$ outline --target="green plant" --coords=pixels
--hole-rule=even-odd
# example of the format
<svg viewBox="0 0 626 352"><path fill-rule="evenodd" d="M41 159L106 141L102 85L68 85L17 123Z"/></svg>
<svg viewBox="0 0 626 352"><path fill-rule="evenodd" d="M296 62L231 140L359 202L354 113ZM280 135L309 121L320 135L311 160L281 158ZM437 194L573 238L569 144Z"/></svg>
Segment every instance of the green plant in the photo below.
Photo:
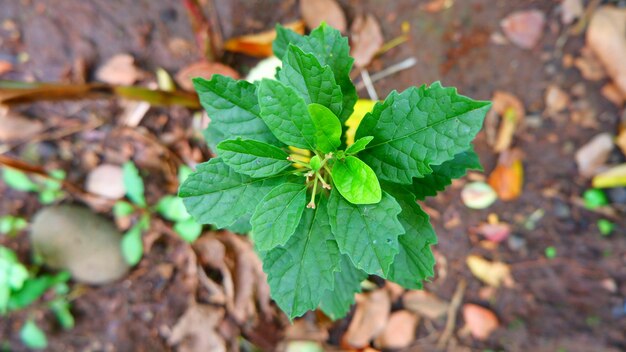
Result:
<svg viewBox="0 0 626 352"><path fill-rule="evenodd" d="M51 170L48 174L49 177L36 176L34 181L21 171L7 167L3 167L3 181L10 187L17 190L27 192L34 192L38 194L39 200L42 204L51 204L64 198L66 195L62 189L62 185L66 175L65 171L61 170Z"/></svg>
<svg viewBox="0 0 626 352"><path fill-rule="evenodd" d="M22 217L9 215L5 215L0 217L0 235L6 235L13 236L22 230L26 228L28 224L26 220Z"/></svg>
<svg viewBox="0 0 626 352"><path fill-rule="evenodd" d="M481 127L491 103L476 101L458 94L454 88L444 88L439 82L392 93L365 116L358 128L354 144L346 146L345 122L351 115L357 96L349 75L353 61L349 54L348 40L335 29L323 24L305 37L278 26L273 49L283 63L274 80L265 79L256 85L214 74L211 80L197 78L193 81L201 102L212 120L204 135L218 156L198 166L178 190L189 212L199 223L208 223L240 233L250 232L267 276L273 298L291 319L319 306L330 318L339 318L347 313L362 280L369 274L388 279L409 288L421 288L423 281L433 276L434 259L430 246L438 242L427 215L416 202L443 189L468 169L480 169L480 163L470 144Z"/></svg>
<svg viewBox="0 0 626 352"><path fill-rule="evenodd" d="M150 228L150 217L156 212L166 219L175 223L173 228L185 241L192 242L202 233L202 225L198 224L187 212L181 199L173 195L167 195L160 199L154 207L150 207L147 203L145 197L144 183L135 164L131 160L123 165L123 181L127 191L126 195L130 202L122 200L115 203L112 214L118 219L125 218L135 213L139 213L139 219L123 236L121 246L124 257L129 264L134 265L140 261L143 255L142 233ZM184 165L179 168L178 179L182 183L192 170Z"/></svg>

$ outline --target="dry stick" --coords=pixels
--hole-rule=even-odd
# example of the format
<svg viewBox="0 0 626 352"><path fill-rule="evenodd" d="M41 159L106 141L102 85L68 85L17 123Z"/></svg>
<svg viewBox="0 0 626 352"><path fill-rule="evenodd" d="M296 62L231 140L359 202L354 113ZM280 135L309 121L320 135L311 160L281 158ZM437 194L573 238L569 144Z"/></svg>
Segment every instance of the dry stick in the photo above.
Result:
<svg viewBox="0 0 626 352"><path fill-rule="evenodd" d="M368 72L365 68L361 70L361 74L363 81L371 100L377 101L379 98L371 80Z"/></svg>
<svg viewBox="0 0 626 352"><path fill-rule="evenodd" d="M377 81L404 70L411 68L417 64L417 60L414 56L404 60L396 64L390 66L378 72L371 75L370 78L372 83L377 82ZM357 84L356 89L359 90L365 88L365 84L363 80Z"/></svg>
<svg viewBox="0 0 626 352"><path fill-rule="evenodd" d="M447 312L447 319L445 328L439 339L437 346L440 350L446 347L456 325L456 315L460 306L467 284L465 280L461 279L458 284L454 294Z"/></svg>

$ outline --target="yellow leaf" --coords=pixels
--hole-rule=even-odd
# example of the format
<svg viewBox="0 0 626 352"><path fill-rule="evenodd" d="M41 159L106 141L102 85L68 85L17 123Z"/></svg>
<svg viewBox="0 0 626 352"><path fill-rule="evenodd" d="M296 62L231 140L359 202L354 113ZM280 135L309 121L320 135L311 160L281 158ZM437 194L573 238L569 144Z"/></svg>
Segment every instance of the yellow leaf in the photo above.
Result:
<svg viewBox="0 0 626 352"><path fill-rule="evenodd" d="M621 187L626 186L626 164L621 164L595 176L592 180L592 184L594 188L608 188Z"/></svg>
<svg viewBox="0 0 626 352"><path fill-rule="evenodd" d="M507 287L511 287L514 282L511 275L509 266L507 264L500 262L492 262L476 255L469 255L466 260L467 265L474 276L488 285L494 287L499 287L503 284Z"/></svg>
<svg viewBox="0 0 626 352"><path fill-rule="evenodd" d="M272 29L260 33L241 36L227 40L224 44L224 49L233 52L241 53L256 57L268 57L272 55L272 43L276 37L276 31ZM304 21L299 20L285 25L284 27L292 30L299 34L304 34Z"/></svg>
<svg viewBox="0 0 626 352"><path fill-rule="evenodd" d="M368 99L359 99L356 103L354 107L354 111L350 117L344 124L349 127L346 132L346 142L348 146L353 145L356 131L360 123L366 114L372 110L376 102Z"/></svg>

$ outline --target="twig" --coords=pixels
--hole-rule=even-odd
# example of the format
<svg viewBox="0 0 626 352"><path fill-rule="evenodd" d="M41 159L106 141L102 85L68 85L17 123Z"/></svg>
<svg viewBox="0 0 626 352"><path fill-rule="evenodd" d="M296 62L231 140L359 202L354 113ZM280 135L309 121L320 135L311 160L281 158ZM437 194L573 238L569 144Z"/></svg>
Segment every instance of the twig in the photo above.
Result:
<svg viewBox="0 0 626 352"><path fill-rule="evenodd" d="M417 64L417 60L414 56L404 60L400 62L390 66L378 72L371 75L370 78L372 83L376 82L389 76L404 70L411 68ZM365 88L365 84L363 80L357 84L356 88L359 90Z"/></svg>
<svg viewBox="0 0 626 352"><path fill-rule="evenodd" d="M377 101L379 98L371 80L368 72L365 68L361 70L361 74L363 81L371 100Z"/></svg>
<svg viewBox="0 0 626 352"><path fill-rule="evenodd" d="M440 349L445 348L455 328L456 324L456 315L460 306L462 302L463 297L467 284L465 280L461 279L458 284L454 294L447 312L447 319L445 328L436 346Z"/></svg>

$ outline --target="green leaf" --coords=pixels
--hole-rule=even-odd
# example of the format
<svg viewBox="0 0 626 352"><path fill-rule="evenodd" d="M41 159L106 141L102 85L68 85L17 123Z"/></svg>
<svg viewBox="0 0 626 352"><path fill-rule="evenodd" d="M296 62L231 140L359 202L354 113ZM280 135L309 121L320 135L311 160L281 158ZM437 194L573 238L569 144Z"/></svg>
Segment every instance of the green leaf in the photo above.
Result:
<svg viewBox="0 0 626 352"><path fill-rule="evenodd" d="M309 150L314 150L315 142L315 126L308 112L307 106L305 102L293 88L287 86L280 82L267 79L263 79L260 84L259 91L259 96L260 116L270 129L275 136L282 142L288 145Z"/></svg>
<svg viewBox="0 0 626 352"><path fill-rule="evenodd" d="M285 183L271 190L262 200L256 208L255 212L251 219L252 229L252 234L256 247L262 251L266 251L280 245L284 245L294 233L300 221L306 202L306 191L307 189L305 184Z"/></svg>
<svg viewBox="0 0 626 352"><path fill-rule="evenodd" d="M50 303L50 307L62 328L66 330L72 329L75 325L75 321L73 316L70 310L70 304L66 299L62 298L57 298Z"/></svg>
<svg viewBox="0 0 626 352"><path fill-rule="evenodd" d="M291 166L291 162L287 159L289 154L279 148L269 144L252 140L229 140L221 142L217 147L218 153L222 160L236 172L256 178L271 176L280 172Z"/></svg>
<svg viewBox="0 0 626 352"><path fill-rule="evenodd" d="M343 96L341 89L335 82L335 78L331 68L328 66L322 66L313 54L305 53L299 48L290 44L283 58L283 64L281 69L278 74L278 79L282 82L294 88L304 99L307 104L317 103L331 110L333 114L339 116L342 110Z"/></svg>
<svg viewBox="0 0 626 352"><path fill-rule="evenodd" d="M119 200L115 203L113 207L113 214L115 218L123 218L128 216L134 213L135 209L133 205L128 202Z"/></svg>
<svg viewBox="0 0 626 352"><path fill-rule="evenodd" d="M416 202L415 197L408 192L405 186L383 183L384 189L392 195L401 207L403 211L399 214L398 218L406 233L399 236L399 252L395 258L390 268L388 279L410 289L421 289L425 280L434 276L434 271L435 259L430 246L437 243L437 238L427 215Z"/></svg>
<svg viewBox="0 0 626 352"><path fill-rule="evenodd" d="M5 215L0 217L0 234L7 235L11 236L26 228L28 225L27 221L21 217L9 215Z"/></svg>
<svg viewBox="0 0 626 352"><path fill-rule="evenodd" d="M372 136L366 136L357 140L350 146L346 149L345 153L348 154L356 154L361 151L364 150L367 145L371 142L374 137Z"/></svg>
<svg viewBox="0 0 626 352"><path fill-rule="evenodd" d="M307 209L304 213L300 222L294 234L284 246L277 247L268 252L262 253L264 270L267 274L272 297L290 319L300 316L318 306L325 291L333 289L334 275L339 263L339 254L336 243L333 239L328 220L327 202L325 197L321 197L318 206L314 209Z"/></svg>
<svg viewBox="0 0 626 352"><path fill-rule="evenodd" d="M320 170L322 166L322 162L319 156L318 155L314 155L310 160L309 165L310 163L311 170L315 171L319 171Z"/></svg>
<svg viewBox="0 0 626 352"><path fill-rule="evenodd" d="M469 169L483 171L478 156L474 151L472 147L469 149L454 156L454 158L440 165L432 166L433 172L424 176L423 178L414 178L411 188L412 192L418 200L423 200L429 196L435 196L438 191L443 191L446 187L452 183L452 179L456 179L464 176Z"/></svg>
<svg viewBox="0 0 626 352"><path fill-rule="evenodd" d="M124 163L122 168L123 172L123 182L126 189L126 194L129 199L134 203L139 206L144 207L146 206L146 202L144 194L144 183L135 164L131 161L127 161L129 162Z"/></svg>
<svg viewBox="0 0 626 352"><path fill-rule="evenodd" d="M337 117L333 113L333 112L323 105L313 103L308 105L308 111L315 127L315 142L317 149L324 153L334 152L341 144L341 137L342 129L341 124Z"/></svg>
<svg viewBox="0 0 626 352"><path fill-rule="evenodd" d="M49 289L58 284L68 281L70 277L69 272L62 272L56 275L39 275L38 277L28 278L20 289L12 293L8 304L9 310L16 310L26 308L46 293Z"/></svg>
<svg viewBox="0 0 626 352"><path fill-rule="evenodd" d="M410 88L401 93L392 92L384 102L376 104L372 112L365 116L356 133L356 137L373 136L373 140L360 154L360 158L371 166L381 180L404 184L411 184L413 177L422 177L432 172L431 165L439 165L451 159L457 154L467 150L482 125L485 115L491 104L487 102L476 101L457 94L456 88L444 88L437 82L428 87Z"/></svg>
<svg viewBox="0 0 626 352"><path fill-rule="evenodd" d="M240 138L255 140L272 144L278 144L278 141L260 117L257 94L257 87L253 84L242 80L238 81L215 73L210 80L194 77L193 82L201 103L211 119L205 138L214 146L225 139Z"/></svg>
<svg viewBox="0 0 626 352"><path fill-rule="evenodd" d="M28 270L20 263L16 255L12 250L0 245L0 315L5 313L11 297L11 292L21 289L29 276Z"/></svg>
<svg viewBox="0 0 626 352"><path fill-rule="evenodd" d="M193 243L202 233L202 225L197 223L192 217L188 219L176 222L173 227L174 231L179 234L182 239L189 243Z"/></svg>
<svg viewBox="0 0 626 352"><path fill-rule="evenodd" d="M328 209L331 228L341 252L349 257L356 267L370 274L377 275L384 278L388 275L390 266L399 250L398 236L404 232L404 228L397 218L402 209L392 196L383 191L381 200L378 204L364 205L355 205L344 199L334 188L331 192Z"/></svg>
<svg viewBox="0 0 626 352"><path fill-rule="evenodd" d="M382 196L379 182L376 175L370 167L362 161L353 156L349 156L344 159L336 161L331 171L333 182L336 188L343 197L352 204L374 204L379 202Z"/></svg>
<svg viewBox="0 0 626 352"><path fill-rule="evenodd" d="M266 178L254 179L248 176L237 173L219 158L214 158L207 162L198 165L196 172L192 173L180 187L179 194L182 198L188 212L201 224L214 224L219 228L224 228L232 225L240 219L245 217L249 218L263 197L272 189L279 184L284 183L287 179L285 175L277 175Z"/></svg>
<svg viewBox="0 0 626 352"><path fill-rule="evenodd" d="M176 196L172 195L167 195L160 199L156 206L156 210L167 220L176 222L179 221L184 221L190 219L191 215L187 211L184 204L182 199Z"/></svg>
<svg viewBox="0 0 626 352"><path fill-rule="evenodd" d="M344 317L350 310L351 305L355 303L355 293L361 292L361 287L360 283L367 278L367 274L361 270L357 269L346 255L341 255L339 270L334 273L334 290L325 291L320 303L320 307L325 314L332 319L336 320Z"/></svg>
<svg viewBox="0 0 626 352"><path fill-rule="evenodd" d="M24 172L8 167L4 167L2 170L3 179L6 184L10 187L16 190L25 192L38 191L40 187L30 179Z"/></svg>
<svg viewBox="0 0 626 352"><path fill-rule="evenodd" d="M141 259L143 255L144 247L143 249L142 233L143 227L140 221L132 227L124 235L121 241L121 246L122 254L127 263L132 266L138 264Z"/></svg>
<svg viewBox="0 0 626 352"><path fill-rule="evenodd" d="M350 73L354 60L350 55L350 49L347 37L342 37L339 31L325 24L322 24L311 32L308 36L302 36L279 25L276 25L277 37L273 44L273 48L274 52L278 58L283 58L290 43L296 46L306 53L310 53L314 55L322 66L326 65L330 66L335 76L335 81L341 88L343 96L343 108L339 119L343 123L350 117L354 109L354 105L358 98L355 88L350 78Z"/></svg>
<svg viewBox="0 0 626 352"><path fill-rule="evenodd" d="M178 174L178 178L179 184L182 184L187 178L192 172L193 174L193 169L190 167L186 165L182 165L179 167Z"/></svg>
<svg viewBox="0 0 626 352"><path fill-rule="evenodd" d="M23 343L29 348L34 349L45 349L48 345L47 339L45 333L38 327L34 321L28 320L23 326L20 332L20 338Z"/></svg>

